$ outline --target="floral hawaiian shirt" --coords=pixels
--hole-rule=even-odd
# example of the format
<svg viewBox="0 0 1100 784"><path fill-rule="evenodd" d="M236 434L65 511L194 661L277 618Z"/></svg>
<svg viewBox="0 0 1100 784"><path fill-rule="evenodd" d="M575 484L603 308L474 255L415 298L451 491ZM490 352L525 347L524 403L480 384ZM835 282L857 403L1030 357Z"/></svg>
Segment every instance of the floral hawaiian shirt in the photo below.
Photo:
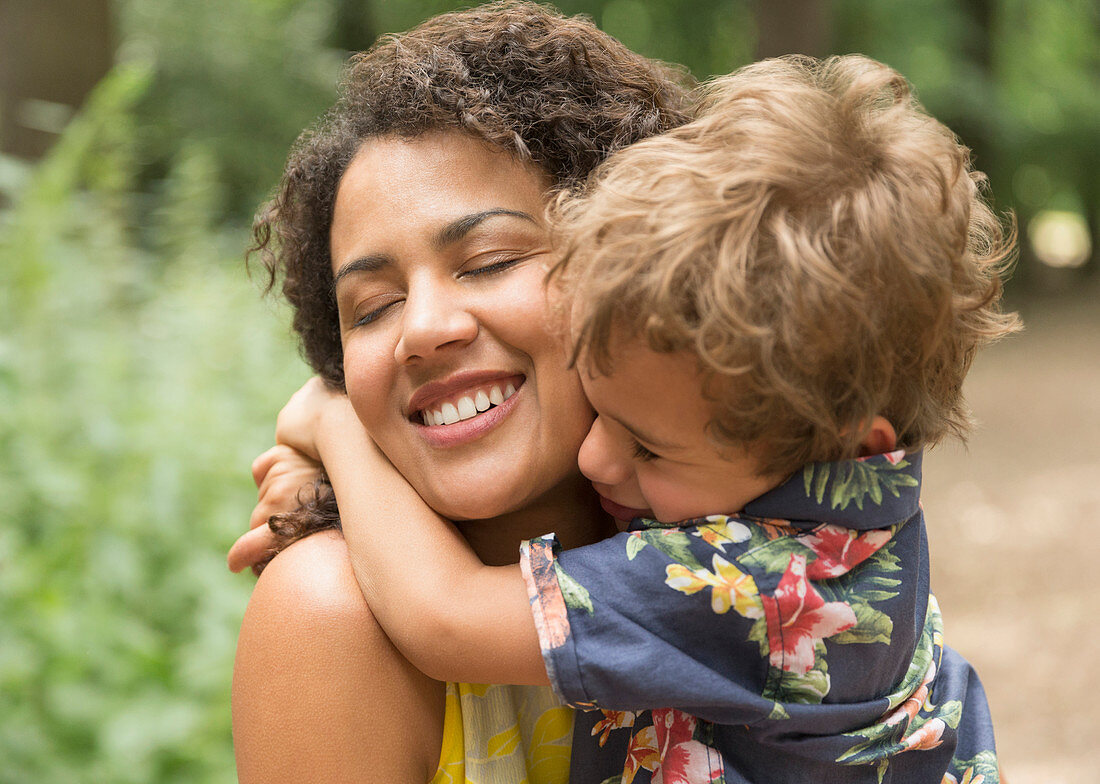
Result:
<svg viewBox="0 0 1100 784"><path fill-rule="evenodd" d="M718 515L672 524L637 518L627 531L594 545L561 552L552 534L523 544L521 559L548 674L562 701L578 708L570 779L572 783L831 782L997 784L998 774L991 721L983 688L969 664L943 643L941 616L929 589L927 540L919 500L921 454L898 452L855 460L812 464L752 502L737 516Z"/></svg>

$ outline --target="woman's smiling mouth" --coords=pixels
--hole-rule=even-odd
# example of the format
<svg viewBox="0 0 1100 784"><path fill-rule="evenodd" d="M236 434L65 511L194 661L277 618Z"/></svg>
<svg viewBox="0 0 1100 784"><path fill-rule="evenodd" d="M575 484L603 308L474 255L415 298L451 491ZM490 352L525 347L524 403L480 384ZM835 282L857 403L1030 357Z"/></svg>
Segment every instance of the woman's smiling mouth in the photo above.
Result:
<svg viewBox="0 0 1100 784"><path fill-rule="evenodd" d="M431 445L437 447L450 447L473 441L502 422L516 406L526 379L523 374L481 373L463 373L445 380L424 385L412 397L409 418L423 438Z"/></svg>
<svg viewBox="0 0 1100 784"><path fill-rule="evenodd" d="M420 411L419 416L425 426L449 425L472 418L502 404L516 393L516 388L513 383L508 382L503 385L499 384L490 385L455 396L447 400L438 401Z"/></svg>

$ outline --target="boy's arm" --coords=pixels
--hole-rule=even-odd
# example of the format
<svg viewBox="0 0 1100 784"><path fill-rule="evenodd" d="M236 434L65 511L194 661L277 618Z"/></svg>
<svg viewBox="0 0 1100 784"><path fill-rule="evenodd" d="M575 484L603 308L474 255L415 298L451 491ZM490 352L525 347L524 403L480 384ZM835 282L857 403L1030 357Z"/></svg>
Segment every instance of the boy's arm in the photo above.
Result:
<svg viewBox="0 0 1100 784"><path fill-rule="evenodd" d="M330 395L316 426L315 444L337 496L343 528L357 580L374 615L399 650L421 671L437 680L482 683L543 684L549 683L520 566L485 567L452 524L431 510L370 439L344 395Z"/></svg>

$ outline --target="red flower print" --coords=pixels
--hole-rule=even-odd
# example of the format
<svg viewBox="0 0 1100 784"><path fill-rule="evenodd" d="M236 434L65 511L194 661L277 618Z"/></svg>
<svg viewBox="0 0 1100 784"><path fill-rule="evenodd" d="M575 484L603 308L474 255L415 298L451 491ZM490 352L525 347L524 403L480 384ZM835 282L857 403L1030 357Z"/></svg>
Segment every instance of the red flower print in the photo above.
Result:
<svg viewBox="0 0 1100 784"><path fill-rule="evenodd" d="M626 727L632 727L636 718L636 713L629 711L623 711L603 710L604 718L597 723L591 731L591 735L600 735L599 742L599 746L603 747L608 739L609 735L612 730Z"/></svg>
<svg viewBox="0 0 1100 784"><path fill-rule="evenodd" d="M824 579L843 575L875 553L891 540L894 529L881 529L862 532L836 525L825 525L816 529L810 534L800 540L815 553L816 559L807 566L807 576L812 580Z"/></svg>
<svg viewBox="0 0 1100 784"><path fill-rule="evenodd" d="M722 777L724 770L721 754L715 749L693 739L697 719L676 709L661 709L652 711L653 720L660 757L660 763L652 779L652 784L708 784Z"/></svg>
<svg viewBox="0 0 1100 784"><path fill-rule="evenodd" d="M923 750L935 748L942 744L942 735L947 726L943 719L937 717L931 719L902 740L906 751L917 750Z"/></svg>
<svg viewBox="0 0 1100 784"><path fill-rule="evenodd" d="M930 686L935 677L937 669L936 662L932 660L917 690L892 712L883 718L883 723L887 725L894 725L905 721L907 726L916 716L929 697Z"/></svg>
<svg viewBox="0 0 1100 784"><path fill-rule="evenodd" d="M676 709L656 709L651 712L653 724L635 735L628 750L628 757L622 780L623 784L630 784L640 767L653 772L651 784L710 784L723 778L724 764L721 754L715 749L693 739L697 719Z"/></svg>
<svg viewBox="0 0 1100 784"><path fill-rule="evenodd" d="M788 566L773 595L761 594L767 622L770 664L784 671L805 675L815 664L814 646L816 642L856 626L857 619L851 606L845 602L825 602L807 578L806 555L792 554Z"/></svg>

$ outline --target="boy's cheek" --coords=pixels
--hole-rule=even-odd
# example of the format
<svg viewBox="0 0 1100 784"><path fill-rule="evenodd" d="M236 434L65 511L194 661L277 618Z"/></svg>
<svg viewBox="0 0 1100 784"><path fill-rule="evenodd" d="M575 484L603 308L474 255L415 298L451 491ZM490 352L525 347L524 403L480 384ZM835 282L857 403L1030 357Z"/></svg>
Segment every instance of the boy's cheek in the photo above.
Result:
<svg viewBox="0 0 1100 784"><path fill-rule="evenodd" d="M650 474L639 475L639 485L643 497L653 512L655 518L662 522L676 522L709 513L705 512L693 513L701 500L692 491L686 478L678 480L674 477Z"/></svg>

